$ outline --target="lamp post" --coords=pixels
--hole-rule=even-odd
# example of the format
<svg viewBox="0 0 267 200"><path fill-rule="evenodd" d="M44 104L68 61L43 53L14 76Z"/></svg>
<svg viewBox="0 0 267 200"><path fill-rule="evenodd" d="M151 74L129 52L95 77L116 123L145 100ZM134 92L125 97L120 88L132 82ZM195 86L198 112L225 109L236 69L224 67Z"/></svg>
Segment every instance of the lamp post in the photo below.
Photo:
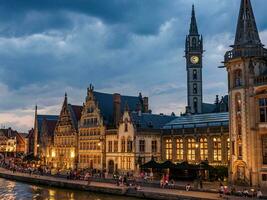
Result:
<svg viewBox="0 0 267 200"><path fill-rule="evenodd" d="M104 161L104 154L103 156L104 152L104 144L105 146L104 141L104 136L101 135L99 138L99 141L98 146L100 147L101 153L101 154L100 158L101 156L100 161L101 162L100 164L101 166L100 165L101 175L103 173L104 165L103 167Z"/></svg>

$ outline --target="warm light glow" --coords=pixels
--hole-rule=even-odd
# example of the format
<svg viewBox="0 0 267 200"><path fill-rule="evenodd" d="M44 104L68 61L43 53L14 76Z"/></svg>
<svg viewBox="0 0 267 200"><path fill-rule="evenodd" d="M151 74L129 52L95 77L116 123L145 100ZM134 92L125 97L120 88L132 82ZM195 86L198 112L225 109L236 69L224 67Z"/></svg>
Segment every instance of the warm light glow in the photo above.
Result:
<svg viewBox="0 0 267 200"><path fill-rule="evenodd" d="M51 157L52 155L53 159L56 155L55 151L53 149Z"/></svg>
<svg viewBox="0 0 267 200"><path fill-rule="evenodd" d="M38 147L41 145L37 144L37 148Z"/></svg>
<svg viewBox="0 0 267 200"><path fill-rule="evenodd" d="M73 158L75 157L75 152L73 151L71 151L71 156L70 154L71 158Z"/></svg>
<svg viewBox="0 0 267 200"><path fill-rule="evenodd" d="M101 144L101 142L99 142L98 145L99 147Z"/></svg>

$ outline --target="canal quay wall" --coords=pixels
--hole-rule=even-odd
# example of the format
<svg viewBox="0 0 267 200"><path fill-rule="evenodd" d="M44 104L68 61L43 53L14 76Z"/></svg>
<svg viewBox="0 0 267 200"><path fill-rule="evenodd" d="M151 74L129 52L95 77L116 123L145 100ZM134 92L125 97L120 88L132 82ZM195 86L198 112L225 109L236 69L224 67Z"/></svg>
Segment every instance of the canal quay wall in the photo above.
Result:
<svg viewBox="0 0 267 200"><path fill-rule="evenodd" d="M67 180L65 179L46 176L32 175L20 173L13 173L4 169L0 169L0 177L6 179L38 185L68 189L86 191L96 193L115 195L130 197L136 197L141 199L162 200L184 200L191 199L189 200L200 199L204 200L209 199L216 199L215 194L202 192L189 192L185 193L185 191L178 191L165 189L155 188L149 188L149 189L145 187L141 190L137 191L133 188L119 187L113 184L105 183L94 182L88 186L85 181L81 181Z"/></svg>

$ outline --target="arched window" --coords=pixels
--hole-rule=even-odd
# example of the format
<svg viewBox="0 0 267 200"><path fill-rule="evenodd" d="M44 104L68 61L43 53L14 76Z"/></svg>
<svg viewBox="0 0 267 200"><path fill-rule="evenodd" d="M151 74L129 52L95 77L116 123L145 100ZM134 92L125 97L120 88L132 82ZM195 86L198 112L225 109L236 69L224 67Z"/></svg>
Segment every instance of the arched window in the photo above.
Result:
<svg viewBox="0 0 267 200"><path fill-rule="evenodd" d="M183 160L183 152L184 154L183 147L183 139L182 138L178 138L176 141L176 147L177 153L176 154L177 160Z"/></svg>
<svg viewBox="0 0 267 200"><path fill-rule="evenodd" d="M165 144L166 158L168 160L172 160L172 140L171 139L167 139L165 140Z"/></svg>
<svg viewBox="0 0 267 200"><path fill-rule="evenodd" d="M195 97L193 101L194 111L196 113L198 113L198 99L196 98Z"/></svg>
<svg viewBox="0 0 267 200"><path fill-rule="evenodd" d="M242 73L241 69L238 69L234 71L234 81L235 87L243 86L242 85Z"/></svg>
<svg viewBox="0 0 267 200"><path fill-rule="evenodd" d="M208 147L207 138L200 138L200 156L201 160L207 160L208 158Z"/></svg>
<svg viewBox="0 0 267 200"><path fill-rule="evenodd" d="M217 137L218 138L213 138L213 160L216 161L221 161L222 157L221 154L222 156L221 142L221 138Z"/></svg>
<svg viewBox="0 0 267 200"><path fill-rule="evenodd" d="M195 68L193 71L193 80L197 80L197 70Z"/></svg>
<svg viewBox="0 0 267 200"><path fill-rule="evenodd" d="M193 85L193 94L197 94L197 84L195 82Z"/></svg>
<svg viewBox="0 0 267 200"><path fill-rule="evenodd" d="M188 138L187 141L187 160L190 161L195 161L196 157L196 140L193 138Z"/></svg>
<svg viewBox="0 0 267 200"><path fill-rule="evenodd" d="M236 111L237 113L241 112L241 107L242 105L241 96L239 92L238 95L237 93L235 97Z"/></svg>

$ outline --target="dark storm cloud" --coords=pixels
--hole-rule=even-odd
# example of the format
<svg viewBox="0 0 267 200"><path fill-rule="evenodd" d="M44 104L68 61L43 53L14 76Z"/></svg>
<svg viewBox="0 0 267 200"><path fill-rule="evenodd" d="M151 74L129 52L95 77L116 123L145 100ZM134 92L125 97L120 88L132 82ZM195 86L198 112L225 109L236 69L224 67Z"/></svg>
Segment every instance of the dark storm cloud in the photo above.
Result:
<svg viewBox="0 0 267 200"><path fill-rule="evenodd" d="M227 93L226 71L218 68L225 52L233 42L240 0L38 0L0 0L0 124L3 122L8 123L20 121L20 126L32 127L28 123L32 116L32 109L37 102L43 112L56 114L60 108L65 91L67 91L71 103L81 104L86 94L86 88L90 83L94 84L96 89L105 92L117 92L129 95L136 95L139 91L150 97L150 104L153 111L167 113L183 111L186 100L186 73L184 56L184 40L189 28L191 9L192 4L195 3L199 31L204 37L204 48L205 48L203 73L204 81L204 100L210 102L214 100L216 94L222 95ZM263 41L267 43L266 4L266 0L252 1L258 25ZM25 113L27 124L21 118Z"/></svg>

